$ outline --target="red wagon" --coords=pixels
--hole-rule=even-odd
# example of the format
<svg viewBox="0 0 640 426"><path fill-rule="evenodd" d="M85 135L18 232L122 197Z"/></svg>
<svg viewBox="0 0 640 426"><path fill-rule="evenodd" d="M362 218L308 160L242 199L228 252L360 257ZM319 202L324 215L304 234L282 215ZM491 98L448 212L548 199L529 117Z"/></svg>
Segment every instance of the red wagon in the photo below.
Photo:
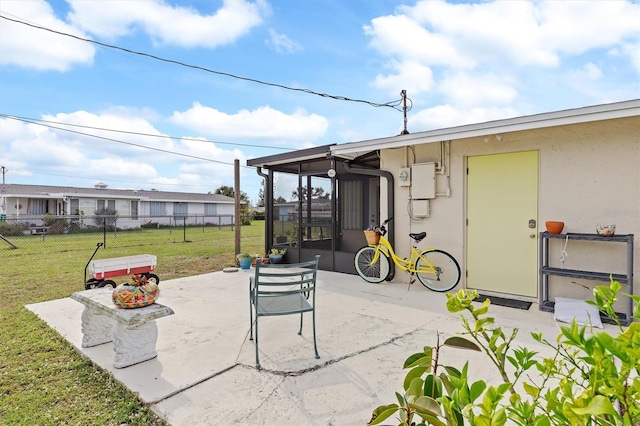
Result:
<svg viewBox="0 0 640 426"><path fill-rule="evenodd" d="M144 276L149 281L159 283L159 277L153 273L157 264L157 259L156 255L145 254L139 255L120 257L107 259L91 260L88 265L89 271L92 277L85 282L85 289L89 289L107 287L115 288L117 283L109 278L121 276L137 274Z"/></svg>

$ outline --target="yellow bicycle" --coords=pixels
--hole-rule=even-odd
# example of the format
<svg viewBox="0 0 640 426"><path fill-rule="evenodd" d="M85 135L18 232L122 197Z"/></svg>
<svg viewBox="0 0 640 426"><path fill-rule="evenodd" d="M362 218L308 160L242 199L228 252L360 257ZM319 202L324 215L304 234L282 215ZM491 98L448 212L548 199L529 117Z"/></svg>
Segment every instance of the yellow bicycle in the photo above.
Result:
<svg viewBox="0 0 640 426"><path fill-rule="evenodd" d="M439 249L429 248L421 251L415 246L426 237L426 232L408 234L414 241L409 259L398 257L390 243L385 237L386 226L393 218L389 218L373 230L380 234L378 243L368 245L360 249L355 255L354 262L357 273L365 280L372 283L379 283L385 280L391 280L393 276L391 259L397 267L411 275L410 283L415 282L413 276L417 276L420 282L426 287L437 292L449 291L459 283L461 275L459 264L452 255Z"/></svg>

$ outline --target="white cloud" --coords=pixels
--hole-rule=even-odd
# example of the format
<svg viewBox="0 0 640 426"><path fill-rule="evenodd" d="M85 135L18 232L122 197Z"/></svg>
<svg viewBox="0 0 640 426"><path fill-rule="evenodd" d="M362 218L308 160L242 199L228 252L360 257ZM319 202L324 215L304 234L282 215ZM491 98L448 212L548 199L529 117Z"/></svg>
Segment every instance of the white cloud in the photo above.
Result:
<svg viewBox="0 0 640 426"><path fill-rule="evenodd" d="M385 89L389 92L398 93L402 90L407 90L410 94L415 94L431 90L434 85L434 81L431 68L416 61L408 60L404 62L391 61L389 65L395 72L395 74L381 75L376 76L373 86L380 88Z"/></svg>
<svg viewBox="0 0 640 426"><path fill-rule="evenodd" d="M171 122L192 130L211 138L229 139L250 138L262 141L269 140L276 143L291 142L301 143L315 140L321 137L326 132L328 125L327 119L316 114L308 114L303 110L299 110L290 115L266 106L258 108L252 111L242 109L235 114L228 114L213 108L194 103L190 109L184 112L175 112L170 119Z"/></svg>
<svg viewBox="0 0 640 426"><path fill-rule="evenodd" d="M270 28L269 33L270 38L265 41L267 45L278 53L283 54L289 54L294 53L301 50L303 48L297 43L296 43L290 39L284 34L279 34L274 30Z"/></svg>
<svg viewBox="0 0 640 426"><path fill-rule="evenodd" d="M34 173L73 177L77 179L96 179L115 182L111 186L118 186L116 182L127 182L125 186L150 187L166 184L176 185L163 189L174 190L178 187L199 186L195 191L203 191L203 186L214 188L222 185L211 186L212 176L227 183L233 175L233 162L237 157L243 165L246 159L242 151L222 149L210 142L168 138L143 117L155 117L154 111L117 107L98 114L84 111L42 116L43 120L49 121L46 126L31 124L8 118L0 118L0 148L4 165L10 169L13 176ZM52 128L47 126L54 126L123 142L111 141ZM193 158L157 151L157 149L184 154ZM87 127L66 126L52 122L78 125ZM111 132L99 129L116 129L123 132ZM132 133L144 133L158 136L152 137ZM144 145L153 149L135 146L130 144Z"/></svg>
<svg viewBox="0 0 640 426"><path fill-rule="evenodd" d="M399 6L394 14L373 19L363 30L370 40L369 46L380 54L384 71L376 76L372 84L395 96L399 88L406 88L409 98L415 97L419 105L422 92L429 92L433 103L442 102L442 106L419 113L425 123L459 124L497 118L494 113L511 114L509 110L494 109L496 105L516 104L521 96L549 89L551 82L560 82L597 101L604 101L607 92L616 86L618 67L614 64L606 64L595 58L603 50L618 61L626 57L640 71L640 51L638 19L640 15L640 3L628 1L488 1L471 3L419 0L412 6ZM460 110L468 118L460 121L456 110ZM429 79L418 80L418 75L426 75L429 69ZM581 80L589 90L578 90ZM412 81L422 83L410 86ZM431 116L439 117L434 121Z"/></svg>
<svg viewBox="0 0 640 426"><path fill-rule="evenodd" d="M622 45L621 49L622 53L629 56L632 64L637 72L640 73L640 41L634 44L630 43L626 43Z"/></svg>
<svg viewBox="0 0 640 426"><path fill-rule="evenodd" d="M455 46L446 34L437 34L422 27L415 20L403 15L399 16L386 16L373 19L371 25L363 27L366 34L371 37L370 46L384 55L392 57L399 57L411 61L420 61L429 65L443 65L463 67L469 67L473 65L473 60L457 52Z"/></svg>
<svg viewBox="0 0 640 426"><path fill-rule="evenodd" d="M0 25L0 65L10 64L40 70L48 70L65 71L77 64L92 64L95 51L94 47L89 43L80 41L72 38L3 19ZM31 1L6 1L0 2L0 11L9 18L27 22L57 31L74 35L85 38L89 38L86 34L57 18L49 4L42 0Z"/></svg>
<svg viewBox="0 0 640 426"><path fill-rule="evenodd" d="M517 112L510 108L469 108L465 109L447 104L432 107L414 113L410 116L408 128L410 132L416 132L439 128L444 128L473 123L478 123L518 116Z"/></svg>
<svg viewBox="0 0 640 426"><path fill-rule="evenodd" d="M185 47L202 47L213 48L233 42L262 22L264 16L269 13L269 6L265 1L259 0L253 3L245 0L225 0L222 7L210 15L203 15L191 8L170 5L164 0L142 1L125 1L91 2L83 0L68 0L73 10L69 17L71 21L80 28L102 38L111 39L128 35L138 30L142 30L151 36L155 43Z"/></svg>
<svg viewBox="0 0 640 426"><path fill-rule="evenodd" d="M516 90L508 81L513 80L507 76L503 76L490 74L482 75L474 75L464 72L458 72L445 76L442 81L438 86L438 90L442 93L443 97L453 104L462 107L472 105L485 105L506 104L511 102L516 98L518 94Z"/></svg>

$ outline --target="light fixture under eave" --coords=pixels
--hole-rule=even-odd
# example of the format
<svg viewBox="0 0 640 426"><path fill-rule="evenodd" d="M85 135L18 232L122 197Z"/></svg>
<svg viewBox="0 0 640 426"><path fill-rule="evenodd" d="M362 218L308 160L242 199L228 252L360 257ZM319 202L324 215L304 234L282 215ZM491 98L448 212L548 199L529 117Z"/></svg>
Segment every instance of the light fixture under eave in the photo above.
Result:
<svg viewBox="0 0 640 426"><path fill-rule="evenodd" d="M498 142L501 142L503 138L504 137L500 134L497 134L493 135L489 135L484 137L483 140L486 143L490 142L493 136L494 137L495 137Z"/></svg>

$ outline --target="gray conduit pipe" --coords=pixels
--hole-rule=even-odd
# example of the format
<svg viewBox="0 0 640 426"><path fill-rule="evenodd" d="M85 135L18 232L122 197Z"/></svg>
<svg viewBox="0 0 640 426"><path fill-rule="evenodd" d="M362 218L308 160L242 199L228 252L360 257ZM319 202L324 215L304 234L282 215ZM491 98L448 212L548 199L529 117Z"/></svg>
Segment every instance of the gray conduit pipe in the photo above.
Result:
<svg viewBox="0 0 640 426"><path fill-rule="evenodd" d="M257 174L264 179L264 183L263 194L265 197L265 223L267 226L266 232L265 247L265 253L269 253L269 248L273 246L273 223L271 219L272 215L273 203L273 192L271 183L269 179L269 175L262 172L262 167L257 167Z"/></svg>

